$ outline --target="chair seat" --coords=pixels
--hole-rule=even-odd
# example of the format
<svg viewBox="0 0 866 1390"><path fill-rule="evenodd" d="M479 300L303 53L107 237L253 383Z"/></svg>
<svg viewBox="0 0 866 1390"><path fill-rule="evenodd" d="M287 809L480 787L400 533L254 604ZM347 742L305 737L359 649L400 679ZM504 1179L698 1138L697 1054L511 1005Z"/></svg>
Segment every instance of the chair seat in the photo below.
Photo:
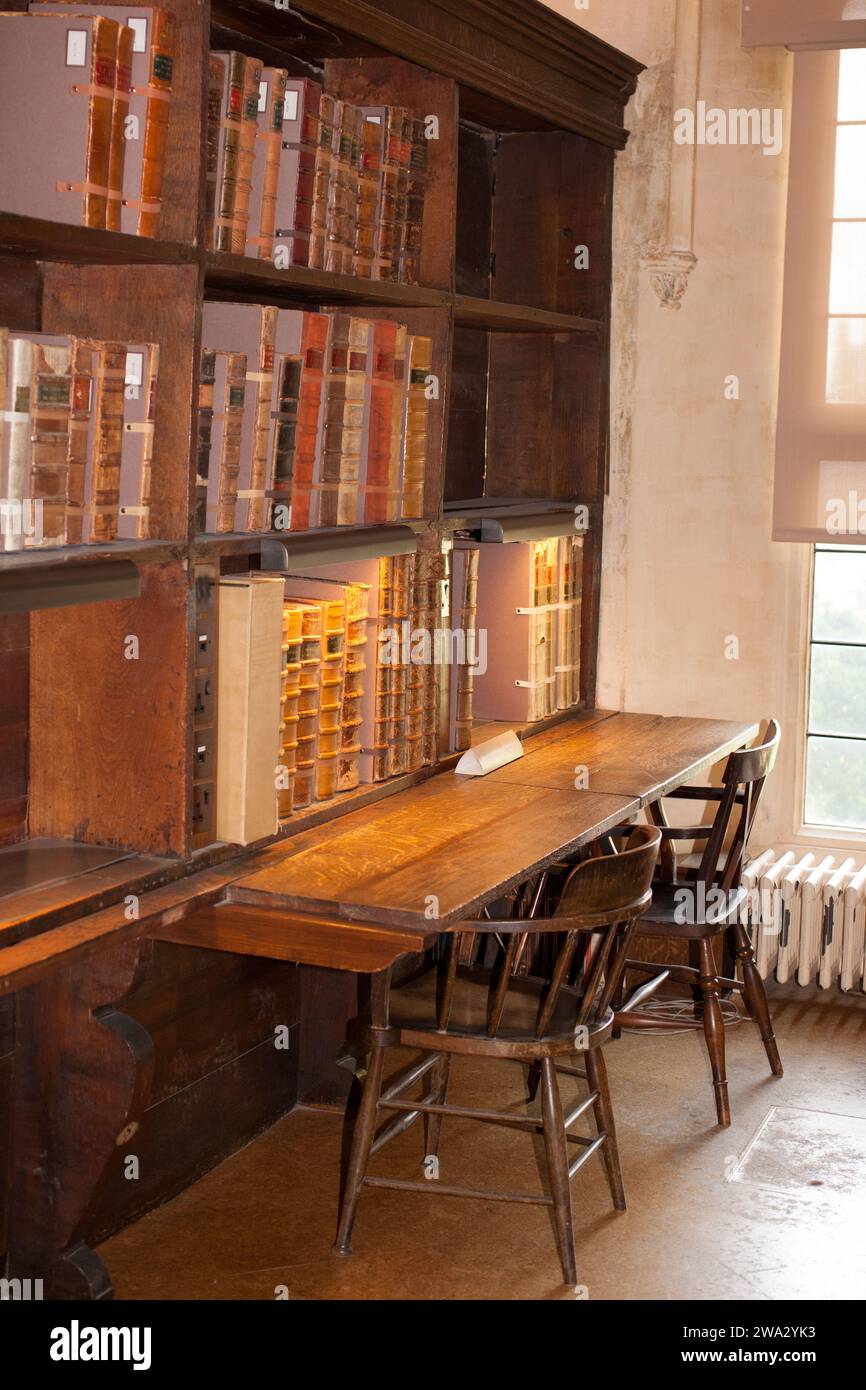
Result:
<svg viewBox="0 0 866 1390"><path fill-rule="evenodd" d="M540 1051L573 1050L575 1045L575 1023L581 995L578 991L564 985L561 989L554 1012L543 1038L536 1039L535 1031L541 999L550 983L530 976L513 978L510 983L501 1020L494 1037L486 1037L491 979L491 971L476 967L460 967L457 972L447 1033L440 1032L437 1019L437 972L433 968L391 991L390 1025L401 1030L439 1034L443 1050L449 1050L449 1039L472 1039L473 1050L503 1053L510 1044L523 1047L537 1043ZM595 1047L607 1038L612 1024L611 1013L598 1024L589 1025L588 1046Z"/></svg>
<svg viewBox="0 0 866 1390"><path fill-rule="evenodd" d="M642 936L660 936L695 940L720 935L737 917L749 892L745 887L730 890L723 900L719 895L722 890L714 889L704 890L703 885L692 883L654 884L652 903L637 925L636 934Z"/></svg>

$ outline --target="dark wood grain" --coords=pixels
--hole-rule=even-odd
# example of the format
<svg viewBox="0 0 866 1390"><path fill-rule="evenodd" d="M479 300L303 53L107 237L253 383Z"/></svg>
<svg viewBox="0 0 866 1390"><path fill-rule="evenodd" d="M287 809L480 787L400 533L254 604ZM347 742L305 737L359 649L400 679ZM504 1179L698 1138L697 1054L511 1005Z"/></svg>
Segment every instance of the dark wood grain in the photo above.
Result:
<svg viewBox="0 0 866 1390"><path fill-rule="evenodd" d="M12 843L22 838L26 832L28 757L29 641L29 619L27 614L5 614L0 617L0 844Z"/></svg>

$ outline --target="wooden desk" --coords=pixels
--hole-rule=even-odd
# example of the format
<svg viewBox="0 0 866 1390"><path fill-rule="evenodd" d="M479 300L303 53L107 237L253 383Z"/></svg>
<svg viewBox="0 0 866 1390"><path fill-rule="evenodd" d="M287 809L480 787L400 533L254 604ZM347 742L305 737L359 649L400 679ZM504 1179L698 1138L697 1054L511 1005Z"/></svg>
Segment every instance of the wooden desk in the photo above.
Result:
<svg viewBox="0 0 866 1390"><path fill-rule="evenodd" d="M485 783L495 786L546 788L576 797L585 793L575 790L575 783L593 792L637 798L641 808L701 775L729 753L754 740L760 725L694 718L622 713L613 713L608 717L576 728L566 723L549 730L538 741L528 740L524 757L486 776Z"/></svg>

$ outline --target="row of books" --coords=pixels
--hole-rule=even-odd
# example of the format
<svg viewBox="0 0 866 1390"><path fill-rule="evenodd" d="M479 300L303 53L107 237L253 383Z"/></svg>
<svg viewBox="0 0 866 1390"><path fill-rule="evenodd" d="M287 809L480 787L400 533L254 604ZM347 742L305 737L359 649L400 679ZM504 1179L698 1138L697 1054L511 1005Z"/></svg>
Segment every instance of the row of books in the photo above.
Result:
<svg viewBox="0 0 866 1390"><path fill-rule="evenodd" d="M220 839L245 845L272 834L291 813L356 788L432 764L437 756L438 677L434 654L443 559L438 553L422 553L329 567L328 576L254 574L226 576L219 583L219 609L215 836Z"/></svg>
<svg viewBox="0 0 866 1390"><path fill-rule="evenodd" d="M131 344L86 338L0 329L0 551L149 537L154 418L159 349L152 343Z"/></svg>
<svg viewBox="0 0 866 1390"><path fill-rule="evenodd" d="M386 318L370 320L339 312L324 314L266 306L208 302L204 304L196 484L197 528L202 531L288 530L417 519L423 517L432 341Z"/></svg>
<svg viewBox="0 0 866 1390"><path fill-rule="evenodd" d="M336 98L311 79L290 77L287 71L235 51L214 51L209 58L206 159L208 244L214 250L268 260L282 266L300 265L391 282L419 284L423 212L427 170L426 123L401 106L361 106Z"/></svg>
<svg viewBox="0 0 866 1390"><path fill-rule="evenodd" d="M478 633L486 635L482 663L475 669L464 707L458 711L458 728L465 729L468 718L523 723L533 722L575 705L580 697L580 665L582 565L582 537L576 535L530 542L480 546L478 554L477 583L470 578L463 604L470 612L473 600L476 606L472 616Z"/></svg>
<svg viewBox="0 0 866 1390"><path fill-rule="evenodd" d="M4 132L0 177L0 207L7 212L152 237L159 233L163 168L171 98L175 22L168 11L157 7L101 6L99 13L81 14L81 4L32 3L29 13L0 14L0 127Z"/></svg>

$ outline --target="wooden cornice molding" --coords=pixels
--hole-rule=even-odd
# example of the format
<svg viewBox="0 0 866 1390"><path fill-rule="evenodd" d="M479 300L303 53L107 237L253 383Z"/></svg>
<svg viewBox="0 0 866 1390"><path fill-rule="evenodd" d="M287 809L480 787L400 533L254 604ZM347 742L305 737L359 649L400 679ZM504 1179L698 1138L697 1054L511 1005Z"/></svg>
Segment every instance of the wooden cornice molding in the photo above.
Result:
<svg viewBox="0 0 866 1390"><path fill-rule="evenodd" d="M623 148L629 134L622 124L623 110L645 66L535 0L300 0L291 2L292 13L336 28L451 78L463 86L531 114L559 128L573 131L614 148ZM287 12L264 0L254 6L257 14L270 16L268 27L276 34Z"/></svg>

